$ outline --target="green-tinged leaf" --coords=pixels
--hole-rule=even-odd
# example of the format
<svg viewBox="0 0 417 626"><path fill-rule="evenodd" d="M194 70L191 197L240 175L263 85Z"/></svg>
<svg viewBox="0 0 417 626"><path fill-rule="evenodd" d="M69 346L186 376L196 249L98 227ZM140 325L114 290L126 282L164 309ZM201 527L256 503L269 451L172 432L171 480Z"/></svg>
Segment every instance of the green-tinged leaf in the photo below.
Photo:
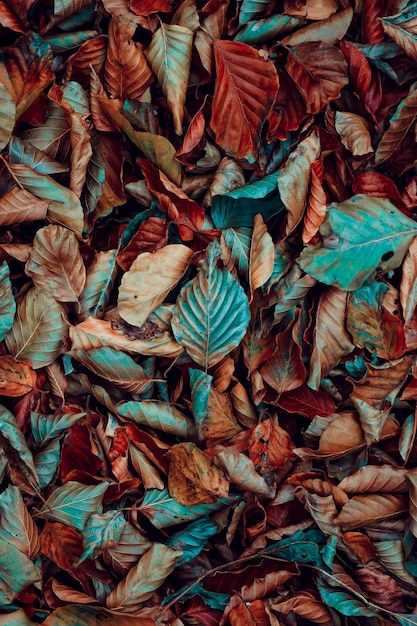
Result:
<svg viewBox="0 0 417 626"><path fill-rule="evenodd" d="M65 114L64 109L54 102L50 102L48 109L48 114L44 123L39 126L26 130L19 135L21 139L27 141L38 149L50 156L53 159L61 163L65 163L69 154L70 148L70 125ZM32 165L33 169L37 169Z"/></svg>
<svg viewBox="0 0 417 626"><path fill-rule="evenodd" d="M127 523L121 511L112 510L101 514L93 514L87 522L83 532L83 540L84 550L77 564L79 564L88 558L96 558L106 549L116 548L121 536L127 525Z"/></svg>
<svg viewBox="0 0 417 626"><path fill-rule="evenodd" d="M239 15L239 24L245 24L251 20L261 17L268 9L270 4L270 0L243 0L240 10Z"/></svg>
<svg viewBox="0 0 417 626"><path fill-rule="evenodd" d="M25 164L8 165L17 182L25 189L37 197L48 202L48 217L55 223L60 224L72 230L81 238L84 227L84 220L82 207L78 198L72 190L60 184L51 177L40 173Z"/></svg>
<svg viewBox="0 0 417 626"><path fill-rule="evenodd" d="M69 481L63 485L55 488L40 511L40 514L50 521L60 522L82 531L85 526L87 521L92 514L102 512L102 502L103 496L109 485L108 481L96 485L88 486L76 481Z"/></svg>
<svg viewBox="0 0 417 626"><path fill-rule="evenodd" d="M186 440L193 439L196 437L194 422L172 404L165 402L159 402L155 400L148 400L150 401L134 402L135 401L126 402L117 406L117 411L118 415L142 425L146 425L166 433L172 434Z"/></svg>
<svg viewBox="0 0 417 626"><path fill-rule="evenodd" d="M328 568L324 563L321 555L319 543L323 541L324 535L318 530L314 529L310 531L304 531L300 530L295 533L291 537L283 539L269 546L269 549L280 558L293 562L300 563L308 563L325 570Z"/></svg>
<svg viewBox="0 0 417 626"><path fill-rule="evenodd" d="M394 540L377 541L373 542L373 546L377 552L380 560L384 567L391 572L398 578L412 585L416 585L416 578L409 573L405 566L405 557L403 545L401 540L392 539Z"/></svg>
<svg viewBox="0 0 417 626"><path fill-rule="evenodd" d="M417 225L393 206L389 200L362 195L358 194L343 202L331 205L325 220L320 229L321 238L317 244L307 246L300 255L298 261L302 269L311 276L322 282L347 290L359 289L363 284L372 280L377 272L381 274L397 268L401 264L410 243L417 231Z"/></svg>
<svg viewBox="0 0 417 626"><path fill-rule="evenodd" d="M7 347L11 354L18 360L30 360L33 369L38 369L54 362L63 349L63 340L68 334L65 310L62 305L35 287L24 294L18 303L16 321L5 337Z"/></svg>
<svg viewBox="0 0 417 626"><path fill-rule="evenodd" d="M19 609L13 612L0 615L0 626L36 626L35 622L29 619L24 609Z"/></svg>
<svg viewBox="0 0 417 626"><path fill-rule="evenodd" d="M237 281L228 271L224 272L217 267L217 262L220 253L218 243L212 242L207 249L207 256L201 263L197 276L185 285L181 291L176 303L172 320L172 327L175 339L184 347L192 359L206 369L216 364L227 354L240 343L246 331L249 321L249 312L247 296Z"/></svg>
<svg viewBox="0 0 417 626"><path fill-rule="evenodd" d="M38 452L34 454L34 461L39 479L40 488L43 489L50 484L56 473L60 459L61 447L59 439L52 440L52 441Z"/></svg>
<svg viewBox="0 0 417 626"><path fill-rule="evenodd" d="M405 53L415 61L417 61L417 39L416 16L417 12L416 7L416 2L409 4L406 8L396 15L385 17L381 20L384 31L390 37L403 49Z"/></svg>
<svg viewBox="0 0 417 626"><path fill-rule="evenodd" d="M160 27L153 35L151 43L144 52L162 88L173 116L175 131L179 136L183 134L182 124L184 112L184 106L190 68L193 33L188 27L176 25L168 25L161 22Z"/></svg>
<svg viewBox="0 0 417 626"><path fill-rule="evenodd" d="M107 566L111 567L119 577L124 577L134 564L137 563L141 555L145 553L151 546L149 539L142 534L130 524L126 522L124 527L116 544L106 549L103 554L103 558Z"/></svg>
<svg viewBox="0 0 417 626"><path fill-rule="evenodd" d="M282 320L286 313L293 310L296 305L301 302L308 292L316 283L316 279L308 274L304 273L296 263L290 270L290 271L280 279L270 292L271 304L275 304L274 320L276 324Z"/></svg>
<svg viewBox="0 0 417 626"><path fill-rule="evenodd" d="M182 555L181 551L174 550L163 544L154 542L151 547L141 558L137 565L130 570L125 579L122 580L106 599L107 607L115 611L127 613L133 613L138 610L138 606L150 598L155 590L158 589L167 577L173 570L176 565L178 560Z"/></svg>
<svg viewBox="0 0 417 626"><path fill-rule="evenodd" d="M41 576L34 564L27 556L13 545L0 538L0 604L10 604L18 594L31 584L40 581Z"/></svg>
<svg viewBox="0 0 417 626"><path fill-rule="evenodd" d="M228 228L232 228L241 230L243 227L249 229L253 227L253 221L256 214L261 214L266 221L283 211L284 206L279 197L277 182L278 178L277 173L272 173L260 180L223 195L213 196L212 201L211 216L216 227L224 229Z"/></svg>
<svg viewBox="0 0 417 626"><path fill-rule="evenodd" d="M223 235L226 243L230 251L231 257L234 263L240 279L247 284L249 275L249 258L252 234L252 228L242 227L240 228L225 228L223 231Z"/></svg>
<svg viewBox="0 0 417 626"><path fill-rule="evenodd" d="M202 429L203 424L208 412L208 404L213 377L203 371L190 368L189 372L191 391L192 408L198 434L200 440L204 440Z"/></svg>
<svg viewBox="0 0 417 626"><path fill-rule="evenodd" d="M206 605L213 609L224 611L230 599L230 595L225 594L218 592L213 592L208 590L204 587L202 582L198 582L190 588L187 584L174 593L165 597L162 603L162 606L167 603L175 602L176 598L180 598L182 601L197 596L201 597Z"/></svg>
<svg viewBox="0 0 417 626"><path fill-rule="evenodd" d="M342 40L350 26L353 16L353 11L351 7L348 8L332 15L326 19L320 20L303 28L299 29L294 33L282 39L282 44L293 46L307 42L322 41L332 45L338 40Z"/></svg>
<svg viewBox="0 0 417 626"><path fill-rule="evenodd" d="M148 385L149 381L142 367L135 362L131 357L123 352L115 350L109 347L103 347L86 351L82 350L73 350L68 354L99 376L134 394L138 394Z"/></svg>
<svg viewBox="0 0 417 626"><path fill-rule="evenodd" d="M87 215L94 213L99 199L103 193L103 188L106 177L106 171L99 152L95 149L99 139L98 133L92 133L91 144L93 151L91 158L88 163L86 175L83 199L83 204Z"/></svg>
<svg viewBox="0 0 417 626"><path fill-rule="evenodd" d="M295 28L303 22L297 18L283 14L279 14L258 20L249 20L244 26L234 37L234 41L239 41L251 45L259 45L270 40L276 39L278 35L282 35Z"/></svg>
<svg viewBox="0 0 417 626"><path fill-rule="evenodd" d="M106 115L130 140L135 145L142 151L146 158L150 160L153 164L164 172L175 184L179 185L181 180L181 164L175 158L176 151L173 145L164 136L146 132L136 131L129 122L123 115L117 103L104 96L96 96Z"/></svg>
<svg viewBox="0 0 417 626"><path fill-rule="evenodd" d="M15 547L21 552L25 554L29 559L34 560L38 555L40 548L39 532L23 500L21 493L17 487L10 485L0 496L0 530L1 538Z"/></svg>
<svg viewBox="0 0 417 626"><path fill-rule="evenodd" d="M25 164L41 174L50 175L64 173L68 171L68 167L60 163L54 159L45 152L37 148L28 140L24 141L17 136L13 136L10 141L8 146L10 163L15 164Z"/></svg>
<svg viewBox="0 0 417 626"><path fill-rule="evenodd" d="M330 585L325 577L319 576L317 580L318 589L323 600L328 606L335 609L343 615L350 616L356 616L371 617L376 615L375 608L367 606L365 597L363 597L364 602L361 602L357 597L345 590L335 589ZM360 591L359 587L355 585L355 591ZM332 582L335 586L338 582Z"/></svg>
<svg viewBox="0 0 417 626"><path fill-rule="evenodd" d="M11 448L17 455L19 460L19 464L23 466L25 472L33 485L37 486L38 480L36 469L34 463L32 454L28 446L25 437L18 426L15 416L5 407L0 404L0 426L1 440L7 442Z"/></svg>
<svg viewBox="0 0 417 626"><path fill-rule="evenodd" d="M400 626L416 626L417 624L417 616L415 615L408 615L396 613L394 616L397 621L402 625Z"/></svg>
<svg viewBox="0 0 417 626"><path fill-rule="evenodd" d="M32 433L35 443L39 446L44 446L48 444L54 439L61 436L65 430L69 428L87 414L84 412L62 414L58 413L54 415L44 415L40 413L31 412L31 427Z"/></svg>
<svg viewBox="0 0 417 626"><path fill-rule="evenodd" d="M117 273L117 267L116 262L117 250L109 250L96 253L90 265L87 270L87 274L85 286L79 298L79 305L80 311L78 315L81 321L85 320L90 316L97 317L102 313L109 299L110 295Z"/></svg>
<svg viewBox="0 0 417 626"><path fill-rule="evenodd" d="M377 355L383 358L387 358L385 342L384 341L382 323L382 312L381 308L388 286L384 283L375 281L350 293L348 297L348 306L347 329L351 335L356 346L369 349L374 349Z"/></svg>
<svg viewBox="0 0 417 626"><path fill-rule="evenodd" d="M417 89L413 89L399 104L396 109L390 120L389 126L381 138L375 154L375 163L380 164L392 156L395 152L399 150L403 139L413 124L417 116ZM417 56L417 36L416 38L416 58Z"/></svg>
<svg viewBox="0 0 417 626"><path fill-rule="evenodd" d="M84 31L72 32L57 32L52 35L47 35L43 37L44 41L50 46L55 56L56 55L71 51L77 48L87 41L92 40L98 35L97 30L82 30Z"/></svg>
<svg viewBox="0 0 417 626"><path fill-rule="evenodd" d="M9 267L7 263L4 260L0 266L0 341L2 341L11 328L15 317L16 309L16 305L12 290Z"/></svg>
<svg viewBox="0 0 417 626"><path fill-rule="evenodd" d="M52 27L64 20L68 19L73 15L80 12L90 4L89 0L54 0L54 10L50 18L46 27L48 31L52 29Z"/></svg>
<svg viewBox="0 0 417 626"><path fill-rule="evenodd" d="M11 138L16 118L16 106L11 93L4 84L0 80L0 108L2 116L2 120L0 128L0 151L6 147ZM7 72L5 68L1 72Z"/></svg>
<svg viewBox="0 0 417 626"><path fill-rule="evenodd" d="M144 516L148 518L155 527L159 529L170 527L188 521L192 521L213 512L237 503L240 498L236 496L227 498L222 498L214 503L191 506L183 506L170 497L167 490L150 489L146 492L143 500L138 509Z"/></svg>
<svg viewBox="0 0 417 626"><path fill-rule="evenodd" d="M205 516L190 523L185 529L173 534L167 541L168 546L175 550L181 550L182 554L177 561L178 566L191 560L197 556L203 549L207 541L218 532L218 528L216 524L211 521L209 517Z"/></svg>

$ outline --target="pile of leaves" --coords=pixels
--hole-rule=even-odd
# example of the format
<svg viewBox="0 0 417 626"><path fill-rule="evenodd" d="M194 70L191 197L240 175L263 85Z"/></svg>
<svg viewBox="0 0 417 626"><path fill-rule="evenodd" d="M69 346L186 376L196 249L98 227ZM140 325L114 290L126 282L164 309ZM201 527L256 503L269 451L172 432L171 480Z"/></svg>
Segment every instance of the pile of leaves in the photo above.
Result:
<svg viewBox="0 0 417 626"><path fill-rule="evenodd" d="M10 626L111 625L234 626L417 624L417 220L417 3L404 0L96 0L0 0L0 120L0 623Z"/></svg>

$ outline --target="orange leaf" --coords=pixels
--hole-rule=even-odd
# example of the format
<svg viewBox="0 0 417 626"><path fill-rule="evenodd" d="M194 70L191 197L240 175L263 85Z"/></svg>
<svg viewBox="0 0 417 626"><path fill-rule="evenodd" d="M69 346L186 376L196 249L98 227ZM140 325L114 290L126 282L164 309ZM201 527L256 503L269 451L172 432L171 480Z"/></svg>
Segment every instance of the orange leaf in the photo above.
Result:
<svg viewBox="0 0 417 626"><path fill-rule="evenodd" d="M36 387L36 374L33 370L29 361L16 361L13 356L5 355L0 357L0 395L14 397L18 397L27 393Z"/></svg>
<svg viewBox="0 0 417 626"><path fill-rule="evenodd" d="M217 143L229 154L238 159L245 159L252 164L255 160L258 152L261 129L272 105L278 89L278 77L272 61L265 61L259 56L258 51L246 44L238 42L216 39L214 43L214 52L217 74L214 92L210 125L215 134Z"/></svg>
<svg viewBox="0 0 417 626"><path fill-rule="evenodd" d="M326 214L327 206L326 194L322 185L323 177L323 162L321 158L314 161L311 165L311 184L307 207L305 215L302 236L303 242L306 246L318 232L319 228L323 222Z"/></svg>
<svg viewBox="0 0 417 626"><path fill-rule="evenodd" d="M59 522L54 523L46 522L41 534L41 552L60 567L67 570L71 570L77 563L83 551L83 543L81 534L78 530Z"/></svg>
<svg viewBox="0 0 417 626"><path fill-rule="evenodd" d="M273 468L280 468L284 466L287 460L294 457L293 450L294 446L288 433L278 425L277 421L271 418L267 418L259 423L253 430L248 447L249 456L254 463L256 468L259 473L267 473Z"/></svg>

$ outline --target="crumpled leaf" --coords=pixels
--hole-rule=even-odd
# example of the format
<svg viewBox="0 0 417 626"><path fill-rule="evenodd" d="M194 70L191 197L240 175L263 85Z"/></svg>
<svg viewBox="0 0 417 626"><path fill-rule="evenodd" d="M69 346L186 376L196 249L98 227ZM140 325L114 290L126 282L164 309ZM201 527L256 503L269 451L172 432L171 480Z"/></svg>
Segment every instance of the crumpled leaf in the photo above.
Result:
<svg viewBox="0 0 417 626"><path fill-rule="evenodd" d="M353 155L358 157L370 154L374 151L372 146L371 137L365 121L361 116L352 113L337 111L335 118L335 127L340 137L342 143Z"/></svg>

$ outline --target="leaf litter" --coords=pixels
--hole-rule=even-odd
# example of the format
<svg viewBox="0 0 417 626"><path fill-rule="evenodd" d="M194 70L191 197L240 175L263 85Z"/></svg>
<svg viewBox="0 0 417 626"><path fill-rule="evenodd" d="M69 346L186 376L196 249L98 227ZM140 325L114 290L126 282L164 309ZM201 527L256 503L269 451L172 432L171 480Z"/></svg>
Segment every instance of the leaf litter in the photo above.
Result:
<svg viewBox="0 0 417 626"><path fill-rule="evenodd" d="M417 3L404 0L315 0L270 2L263 0L105 0L95 3L8 0L0 3L0 343L0 623L9 626L95 624L278 626L282 624L417 624L417 247L417 68Z"/></svg>

